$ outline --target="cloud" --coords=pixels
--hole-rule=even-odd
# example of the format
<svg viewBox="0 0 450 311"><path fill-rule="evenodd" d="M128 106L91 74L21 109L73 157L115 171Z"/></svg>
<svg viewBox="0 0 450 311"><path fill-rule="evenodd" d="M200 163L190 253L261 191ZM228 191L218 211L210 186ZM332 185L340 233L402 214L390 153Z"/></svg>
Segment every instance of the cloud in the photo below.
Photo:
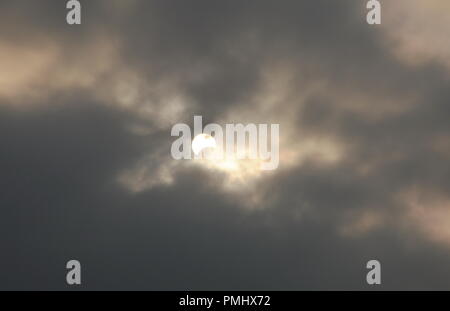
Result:
<svg viewBox="0 0 450 311"><path fill-rule="evenodd" d="M450 65L448 58L450 43L446 30L450 18L448 2L437 0L432 0L427 2L417 1L406 1L386 2L384 5L385 14L383 26L387 36L391 39L392 43L393 51L398 57L399 61L403 61L413 65L423 65L429 62L437 62L444 65L448 70Z"/></svg>
<svg viewBox="0 0 450 311"><path fill-rule="evenodd" d="M448 203L449 107L450 94L446 53L449 46L445 33L447 21L444 1L383 3L383 26L371 27L365 23L366 7L363 1L205 1L183 2L161 1L83 1L83 24L77 28L65 25L65 7L61 1L14 1L1 2L0 27L7 30L0 37L0 118L2 190L2 236L5 258L6 289L63 289L59 268L68 257L79 258L88 271L86 287L97 289L364 289L366 261L378 257L389 280L382 289L448 289ZM170 157L170 129L176 122L191 124L195 115L202 115L205 123L280 123L280 167L274 172L255 171L253 162L240 162L241 170L174 160Z"/></svg>

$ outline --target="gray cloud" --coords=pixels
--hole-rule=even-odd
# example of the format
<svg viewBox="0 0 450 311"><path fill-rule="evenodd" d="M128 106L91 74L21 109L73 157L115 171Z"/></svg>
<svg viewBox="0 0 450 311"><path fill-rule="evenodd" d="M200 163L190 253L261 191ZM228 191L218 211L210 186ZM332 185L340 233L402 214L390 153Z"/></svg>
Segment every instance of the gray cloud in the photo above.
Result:
<svg viewBox="0 0 450 311"><path fill-rule="evenodd" d="M1 209L2 281L2 289L65 289L65 261L76 257L83 263L83 289L365 289L365 262L376 257L383 263L383 289L448 289L449 227L450 211L448 159L450 152L448 116L449 74L442 47L430 43L425 51L410 44L408 29L417 19L414 7L400 23L388 13L383 27L369 27L365 22L365 1L196 1L83 1L83 24L78 27L66 26L64 1L3 1L0 5L0 36L0 63L7 73L0 77ZM176 122L192 123L194 114L204 115L205 122L278 122L281 126L281 167L272 174L242 173L237 183L230 172L176 163L170 158L170 127ZM427 14L438 14L432 4Z"/></svg>

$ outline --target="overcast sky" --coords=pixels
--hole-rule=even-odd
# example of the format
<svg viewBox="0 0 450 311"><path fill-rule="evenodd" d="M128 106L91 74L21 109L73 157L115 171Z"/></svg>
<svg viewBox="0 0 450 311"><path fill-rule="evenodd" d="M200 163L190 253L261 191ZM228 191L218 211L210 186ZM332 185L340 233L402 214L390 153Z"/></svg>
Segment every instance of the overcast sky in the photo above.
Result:
<svg viewBox="0 0 450 311"><path fill-rule="evenodd" d="M365 0L251 0L159 0L104 0L82 1L82 25L67 26L65 1L1 0L0 13L0 290L70 289L66 284L66 262L76 258L82 265L82 289L105 290L254 290L371 289L366 283L366 262L375 258L382 263L382 289L450 289L450 3L446 0L406 0L382 1L382 26L367 25ZM194 115L201 115L206 123L280 123L280 164L276 171L262 171L244 162L235 170L173 159L170 154L172 125L182 122L192 125Z"/></svg>

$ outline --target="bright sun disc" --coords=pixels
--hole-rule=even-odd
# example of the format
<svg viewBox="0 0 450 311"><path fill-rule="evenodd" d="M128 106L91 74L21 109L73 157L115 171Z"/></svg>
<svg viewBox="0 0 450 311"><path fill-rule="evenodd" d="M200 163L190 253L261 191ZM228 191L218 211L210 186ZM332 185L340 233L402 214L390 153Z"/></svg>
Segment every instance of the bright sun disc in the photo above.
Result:
<svg viewBox="0 0 450 311"><path fill-rule="evenodd" d="M199 134L193 139L192 144L192 148L193 152L197 155L204 149L209 148L216 148L216 143L215 139L211 136L207 134Z"/></svg>

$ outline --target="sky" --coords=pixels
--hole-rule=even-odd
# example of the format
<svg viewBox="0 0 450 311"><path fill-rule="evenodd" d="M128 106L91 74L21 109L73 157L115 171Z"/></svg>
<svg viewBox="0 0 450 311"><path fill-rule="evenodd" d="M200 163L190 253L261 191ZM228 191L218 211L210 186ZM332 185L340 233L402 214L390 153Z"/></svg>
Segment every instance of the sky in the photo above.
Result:
<svg viewBox="0 0 450 311"><path fill-rule="evenodd" d="M66 263L73 258L82 262L82 284L80 290L450 290L450 61L450 3L445 0L408 0L382 1L382 25L367 25L366 1L358 0L253 0L249 1L225 0L104 0L82 1L82 25L67 25L65 1L1 0L0 11L0 290L72 290L66 283ZM280 166L274 171L262 171L244 160L232 169L193 161L176 161L171 156L171 128L178 123L193 124L194 115L201 115L205 123L280 124ZM374 288L366 284L366 263L374 258L381 262L382 284Z"/></svg>

